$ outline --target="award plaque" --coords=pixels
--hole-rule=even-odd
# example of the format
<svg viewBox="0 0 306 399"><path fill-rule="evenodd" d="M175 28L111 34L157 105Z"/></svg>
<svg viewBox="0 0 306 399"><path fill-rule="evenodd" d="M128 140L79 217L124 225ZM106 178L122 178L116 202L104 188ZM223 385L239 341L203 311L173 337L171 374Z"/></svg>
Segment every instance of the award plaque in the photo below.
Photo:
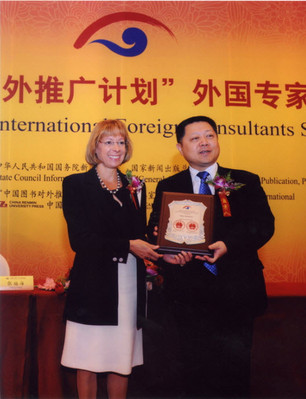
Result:
<svg viewBox="0 0 306 399"><path fill-rule="evenodd" d="M161 210L158 231L157 245L161 246L157 252L164 253L170 253L175 254L184 251L193 253L195 255L212 255L212 251L207 248L212 243L213 233L214 203L214 195L191 194L170 192L163 192Z"/></svg>

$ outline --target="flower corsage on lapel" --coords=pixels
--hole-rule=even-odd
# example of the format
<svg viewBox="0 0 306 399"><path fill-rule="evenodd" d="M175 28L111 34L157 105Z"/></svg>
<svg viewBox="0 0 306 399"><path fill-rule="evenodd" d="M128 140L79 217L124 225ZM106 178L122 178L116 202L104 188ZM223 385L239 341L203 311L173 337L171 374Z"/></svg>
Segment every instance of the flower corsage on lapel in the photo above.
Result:
<svg viewBox="0 0 306 399"><path fill-rule="evenodd" d="M217 192L219 196L221 203L224 218L225 217L232 217L229 202L227 198L233 190L234 191L235 191L239 189L245 185L246 184L238 183L240 182L235 182L231 177L231 171L229 171L225 176L221 176L217 174L213 180L207 181L208 184L212 184Z"/></svg>
<svg viewBox="0 0 306 399"><path fill-rule="evenodd" d="M126 177L129 183L127 187L127 188L130 192L131 198L136 208L137 209L138 209L138 205L136 200L135 195L142 190L142 187L144 183L144 180L141 180L137 177L132 175L132 171L131 170L127 170L126 173Z"/></svg>

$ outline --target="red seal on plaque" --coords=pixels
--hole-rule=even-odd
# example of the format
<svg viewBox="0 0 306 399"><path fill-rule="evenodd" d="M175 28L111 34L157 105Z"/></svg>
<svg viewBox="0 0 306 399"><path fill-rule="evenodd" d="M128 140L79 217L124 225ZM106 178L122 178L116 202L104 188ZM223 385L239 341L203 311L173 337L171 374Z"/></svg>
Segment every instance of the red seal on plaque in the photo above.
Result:
<svg viewBox="0 0 306 399"><path fill-rule="evenodd" d="M184 222L181 220L176 220L175 222L174 220L173 226L175 230L182 230L185 226Z"/></svg>
<svg viewBox="0 0 306 399"><path fill-rule="evenodd" d="M197 231L199 228L198 223L194 221L190 221L187 225L187 229L191 231Z"/></svg>

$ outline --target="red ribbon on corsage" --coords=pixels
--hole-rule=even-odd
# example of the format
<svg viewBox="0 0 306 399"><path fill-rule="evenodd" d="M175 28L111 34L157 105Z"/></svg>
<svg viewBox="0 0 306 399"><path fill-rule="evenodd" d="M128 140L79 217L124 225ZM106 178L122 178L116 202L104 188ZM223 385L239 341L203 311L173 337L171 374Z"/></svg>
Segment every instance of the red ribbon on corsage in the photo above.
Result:
<svg viewBox="0 0 306 399"><path fill-rule="evenodd" d="M225 191L223 190L219 190L218 193L220 200L222 208L224 218L225 217L230 217L232 216L231 213L229 202Z"/></svg>
<svg viewBox="0 0 306 399"><path fill-rule="evenodd" d="M212 184L215 188L215 190L217 190L220 200L224 217L231 217L231 211L229 202L227 197L230 195L231 191L235 191L239 189L245 185L246 184L235 182L231 177L231 171L230 171L225 175L227 176L221 176L217 174L216 175L214 179L210 181L207 181L208 184Z"/></svg>
<svg viewBox="0 0 306 399"><path fill-rule="evenodd" d="M144 183L144 180L140 180L138 177L132 176L132 172L129 170L127 170L126 173L126 177L129 183L130 184L126 187L128 188L130 192L131 198L134 204L136 209L138 209L138 205L135 197L135 193L140 192Z"/></svg>
<svg viewBox="0 0 306 399"><path fill-rule="evenodd" d="M138 205L135 197L135 189L133 187L129 187L128 185L127 189L128 188L130 192L131 198L134 204L136 209L138 209Z"/></svg>

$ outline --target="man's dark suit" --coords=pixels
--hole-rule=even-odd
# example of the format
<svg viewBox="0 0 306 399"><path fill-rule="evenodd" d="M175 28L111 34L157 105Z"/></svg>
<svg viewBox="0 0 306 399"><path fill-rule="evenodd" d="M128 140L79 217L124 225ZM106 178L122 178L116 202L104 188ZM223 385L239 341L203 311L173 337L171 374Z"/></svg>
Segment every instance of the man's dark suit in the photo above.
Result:
<svg viewBox="0 0 306 399"><path fill-rule="evenodd" d="M256 251L272 237L274 230L274 219L258 176L248 172L239 170L231 170L231 177L236 182L245 184L241 189L232 192L228 198L232 216L224 218L219 197L215 195L214 242L223 240L229 252L217 261L218 273L217 277L212 274L203 266L203 262L194 259L183 267L163 263L165 278L165 295L168 311L167 316L169 323L173 322L172 339L177 331L178 344L174 354L185 375L183 379L186 383L183 388L187 394L202 397L225 397L246 396L248 391L250 356L253 320L255 316L263 313L266 307L266 292L262 270L263 268ZM153 239L152 229L158 224L163 191L193 193L193 188L189 170L185 170L158 183L152 212L149 223L149 236ZM218 171L219 176L225 176L230 170L219 166Z"/></svg>

